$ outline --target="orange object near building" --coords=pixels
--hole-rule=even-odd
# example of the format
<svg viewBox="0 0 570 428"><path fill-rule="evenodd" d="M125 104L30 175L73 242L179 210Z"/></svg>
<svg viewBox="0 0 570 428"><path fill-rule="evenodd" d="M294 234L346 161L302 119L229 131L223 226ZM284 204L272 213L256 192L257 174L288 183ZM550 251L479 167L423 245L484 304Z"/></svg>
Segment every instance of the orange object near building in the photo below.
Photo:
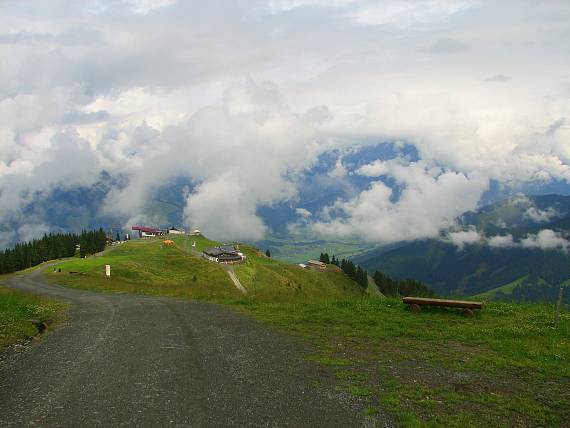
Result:
<svg viewBox="0 0 570 428"><path fill-rule="evenodd" d="M168 245L169 246L174 245L174 241L170 240L164 240L163 243L164 245Z"/></svg>

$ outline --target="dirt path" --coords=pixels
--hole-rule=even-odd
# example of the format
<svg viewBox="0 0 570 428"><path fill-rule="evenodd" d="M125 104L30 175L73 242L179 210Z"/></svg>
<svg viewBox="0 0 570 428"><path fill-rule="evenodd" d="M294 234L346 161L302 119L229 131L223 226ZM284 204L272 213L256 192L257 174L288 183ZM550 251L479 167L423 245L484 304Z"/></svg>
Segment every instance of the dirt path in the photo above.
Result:
<svg viewBox="0 0 570 428"><path fill-rule="evenodd" d="M216 305L174 299L86 292L47 284L42 280L41 271L28 275L14 277L6 281L6 285L68 301L72 304L67 318L62 326L29 345L24 351L11 353L0 361L0 426L278 426L313 427L386 426L383 416L370 420L363 415L363 405L357 398L335 390L333 377L321 366L304 358L310 348L298 339L259 325L247 317Z"/></svg>
<svg viewBox="0 0 570 428"><path fill-rule="evenodd" d="M242 285L237 276L234 270L230 267L229 266L226 270L231 280L238 290L240 290L243 294L247 294L247 292L246 288Z"/></svg>

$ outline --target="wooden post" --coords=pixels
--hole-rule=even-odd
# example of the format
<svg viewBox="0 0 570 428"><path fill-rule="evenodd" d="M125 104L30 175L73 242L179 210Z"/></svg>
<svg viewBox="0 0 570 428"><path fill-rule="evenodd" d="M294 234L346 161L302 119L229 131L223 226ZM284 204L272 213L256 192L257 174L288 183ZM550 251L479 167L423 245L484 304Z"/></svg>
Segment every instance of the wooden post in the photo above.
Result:
<svg viewBox="0 0 570 428"><path fill-rule="evenodd" d="M555 323L555 327L559 328L560 320L560 315L562 303L563 293L563 286L561 283L559 291L559 294L556 306Z"/></svg>

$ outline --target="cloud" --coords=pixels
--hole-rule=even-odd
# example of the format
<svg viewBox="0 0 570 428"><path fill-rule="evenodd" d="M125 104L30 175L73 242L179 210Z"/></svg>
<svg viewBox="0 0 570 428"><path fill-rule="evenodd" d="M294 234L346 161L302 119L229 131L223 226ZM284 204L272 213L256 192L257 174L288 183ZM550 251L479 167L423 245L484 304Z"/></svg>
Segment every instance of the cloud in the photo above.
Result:
<svg viewBox="0 0 570 428"><path fill-rule="evenodd" d="M312 216L312 213L308 210L304 208L296 208L296 214L304 218L307 218Z"/></svg>
<svg viewBox="0 0 570 428"><path fill-rule="evenodd" d="M508 76L500 74L497 74L484 79L482 80L486 82L491 82L506 83L510 80L512 79Z"/></svg>
<svg viewBox="0 0 570 428"><path fill-rule="evenodd" d="M446 240L457 247L459 251L463 250L466 245L471 245L484 242L484 238L475 230L466 230L468 231L451 232L446 235L445 240Z"/></svg>
<svg viewBox="0 0 570 428"><path fill-rule="evenodd" d="M516 244L513 239L513 237L510 233L506 235L498 235L488 238L487 242L490 247L497 248L510 248L516 246Z"/></svg>
<svg viewBox="0 0 570 428"><path fill-rule="evenodd" d="M451 38L442 38L435 41L424 49L425 51L438 54L452 54L466 51L469 48L467 44L461 42L461 41Z"/></svg>
<svg viewBox="0 0 570 428"><path fill-rule="evenodd" d="M535 235L530 233L526 238L521 241L521 246L524 248L538 248L544 250L551 250L560 249L566 252L570 246L570 242L563 237L561 233L548 229L543 229Z"/></svg>
<svg viewBox="0 0 570 428"><path fill-rule="evenodd" d="M437 237L440 231L454 225L456 217L463 212L474 209L487 185L485 180L431 167L423 161L403 165L400 159L383 163L387 173L395 180L401 189L399 197L395 195L393 190L381 181L374 181L367 190L363 191L356 197L347 201L339 200L334 204L325 208L323 214L324 220L313 223L313 229L322 235L355 236L367 241L387 243L398 241Z"/></svg>
<svg viewBox="0 0 570 428"><path fill-rule="evenodd" d="M525 211L524 216L536 222L547 222L560 215L556 209L552 207L550 207L545 210L541 210L536 207L530 207Z"/></svg>
<svg viewBox="0 0 570 428"><path fill-rule="evenodd" d="M389 2L298 0L235 2L189 2L165 0L119 0L31 2L7 2L0 17L0 54L5 60L0 70L0 221L4 232L27 222L26 207L45 200L54 189L97 186L102 176L111 177L103 212L125 222L148 214L145 205L155 190L179 175L194 183L184 211L188 222L229 237L257 237L269 230L256 213L261 206L298 201L300 179L321 153L392 141L403 141L417 151L418 162L369 159L366 165L357 165L357 176L344 173L352 167L342 161L331 171L340 186L351 186L354 176L367 183L360 193L340 200L310 218L323 233L360 236L375 241L433 237L454 223L454 216L476 207L490 180L508 188L530 183L570 182L570 131L564 119L570 116L569 77L561 71L569 68L568 9L561 4L536 5L505 2L393 1ZM219 226L219 208L232 209L234 218ZM540 218L550 214L530 210L528 215ZM36 223L50 225L49 218L38 218ZM505 85L489 85L516 76Z"/></svg>
<svg viewBox="0 0 570 428"><path fill-rule="evenodd" d="M331 177L335 178L339 177L343 177L347 174L347 170L343 164L342 161L342 157L339 157L336 162L335 167L327 174Z"/></svg>

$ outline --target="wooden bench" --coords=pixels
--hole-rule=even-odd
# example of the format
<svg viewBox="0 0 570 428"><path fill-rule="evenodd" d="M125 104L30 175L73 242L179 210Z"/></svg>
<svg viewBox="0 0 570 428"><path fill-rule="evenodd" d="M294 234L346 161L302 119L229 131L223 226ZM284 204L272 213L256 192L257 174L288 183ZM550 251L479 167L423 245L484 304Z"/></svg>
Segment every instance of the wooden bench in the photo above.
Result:
<svg viewBox="0 0 570 428"><path fill-rule="evenodd" d="M420 312L422 306L429 306L452 307L463 308L463 315L471 318L474 314L473 309L483 309L483 302L466 301L442 299L413 297L403 297L403 303L410 305L411 312Z"/></svg>

